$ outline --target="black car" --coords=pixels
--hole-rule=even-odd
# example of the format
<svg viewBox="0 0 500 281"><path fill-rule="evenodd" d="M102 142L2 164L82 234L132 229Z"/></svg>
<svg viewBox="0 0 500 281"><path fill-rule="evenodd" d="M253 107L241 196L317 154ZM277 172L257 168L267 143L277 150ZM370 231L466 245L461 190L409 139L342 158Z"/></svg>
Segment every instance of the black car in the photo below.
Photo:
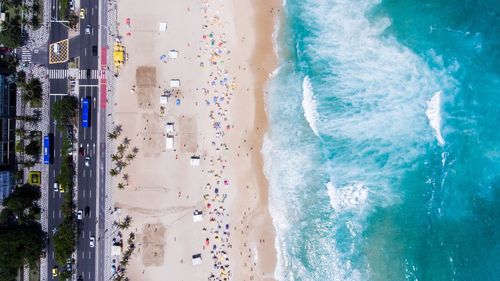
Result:
<svg viewBox="0 0 500 281"><path fill-rule="evenodd" d="M86 71L86 78L89 79L91 78L91 71L92 70L88 69Z"/></svg>
<svg viewBox="0 0 500 281"><path fill-rule="evenodd" d="M92 47L92 56L97 56L97 46L95 45L93 46Z"/></svg>
<svg viewBox="0 0 500 281"><path fill-rule="evenodd" d="M90 214L90 208L88 205L85 209L85 215L87 218Z"/></svg>

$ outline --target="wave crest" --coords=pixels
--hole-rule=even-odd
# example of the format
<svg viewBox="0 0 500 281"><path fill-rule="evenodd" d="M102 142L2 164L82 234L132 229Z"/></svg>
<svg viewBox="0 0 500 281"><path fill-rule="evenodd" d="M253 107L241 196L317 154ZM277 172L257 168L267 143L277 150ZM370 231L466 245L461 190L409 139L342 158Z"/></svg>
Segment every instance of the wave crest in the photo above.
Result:
<svg viewBox="0 0 500 281"><path fill-rule="evenodd" d="M434 129L438 143L442 146L446 143L441 133L441 121L442 123L441 114L441 91L439 91L434 94L432 98L428 101L427 102L427 106L426 115L429 121L430 126Z"/></svg>
<svg viewBox="0 0 500 281"><path fill-rule="evenodd" d="M317 125L318 116L317 107L317 103L314 98L314 94L313 90L312 85L308 76L305 76L302 85L303 91L303 95L302 106L304 110L304 116L308 122L310 127L313 131L315 135L319 136Z"/></svg>

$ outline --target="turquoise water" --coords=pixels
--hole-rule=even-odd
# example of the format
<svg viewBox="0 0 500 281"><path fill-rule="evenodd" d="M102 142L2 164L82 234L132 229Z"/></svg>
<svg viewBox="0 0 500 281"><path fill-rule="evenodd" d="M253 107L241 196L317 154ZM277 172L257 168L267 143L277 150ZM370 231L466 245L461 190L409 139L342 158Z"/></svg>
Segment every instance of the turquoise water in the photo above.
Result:
<svg viewBox="0 0 500 281"><path fill-rule="evenodd" d="M500 280L500 3L496 1L450 1L290 0L286 3L277 38L280 65L270 83L267 106L271 126L264 144L266 172L270 182L271 210L278 235L279 264L276 273L280 280Z"/></svg>

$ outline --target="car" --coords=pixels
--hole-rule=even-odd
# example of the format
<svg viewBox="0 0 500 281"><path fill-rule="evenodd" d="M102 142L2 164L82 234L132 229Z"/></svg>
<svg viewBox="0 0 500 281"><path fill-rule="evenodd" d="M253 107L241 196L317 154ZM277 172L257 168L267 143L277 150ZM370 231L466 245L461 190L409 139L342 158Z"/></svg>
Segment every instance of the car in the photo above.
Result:
<svg viewBox="0 0 500 281"><path fill-rule="evenodd" d="M92 56L97 56L97 54L98 50L96 45L95 45L93 46L92 47Z"/></svg>
<svg viewBox="0 0 500 281"><path fill-rule="evenodd" d="M85 166L88 167L90 166L90 156L86 156L85 159Z"/></svg>
<svg viewBox="0 0 500 281"><path fill-rule="evenodd" d="M80 156L84 156L84 148L83 147L79 147L79 152Z"/></svg>
<svg viewBox="0 0 500 281"><path fill-rule="evenodd" d="M92 70L88 69L86 71L86 79L91 79L91 71Z"/></svg>
<svg viewBox="0 0 500 281"><path fill-rule="evenodd" d="M81 9L80 10L80 19L83 19L81 20L85 19L85 16L86 12L84 8L83 8Z"/></svg>
<svg viewBox="0 0 500 281"><path fill-rule="evenodd" d="M53 183L55 184L54 185L53 188L55 192L59 191L59 185L57 181Z"/></svg>
<svg viewBox="0 0 500 281"><path fill-rule="evenodd" d="M85 34L88 35L91 33L91 26L90 25L86 25L85 30Z"/></svg>
<svg viewBox="0 0 500 281"><path fill-rule="evenodd" d="M70 258L69 257L66 261L66 270L67 272L71 272L72 270L72 262Z"/></svg>
<svg viewBox="0 0 500 281"><path fill-rule="evenodd" d="M80 208L80 210L78 210L77 214L77 218L78 220L82 220L83 218L83 212Z"/></svg>
<svg viewBox="0 0 500 281"><path fill-rule="evenodd" d="M59 191L62 193L66 192L65 191L64 186L61 184L59 184Z"/></svg>
<svg viewBox="0 0 500 281"><path fill-rule="evenodd" d="M52 269L52 275L53 277L57 277L59 273L58 267L56 266L55 265Z"/></svg>
<svg viewBox="0 0 500 281"><path fill-rule="evenodd" d="M72 10L74 10L74 0L70 0L69 3L69 8Z"/></svg>
<svg viewBox="0 0 500 281"><path fill-rule="evenodd" d="M88 217L90 216L90 208L88 205L85 209L85 216Z"/></svg>
<svg viewBox="0 0 500 281"><path fill-rule="evenodd" d="M96 237L92 236L90 238L90 246L91 248L95 247L95 238Z"/></svg>

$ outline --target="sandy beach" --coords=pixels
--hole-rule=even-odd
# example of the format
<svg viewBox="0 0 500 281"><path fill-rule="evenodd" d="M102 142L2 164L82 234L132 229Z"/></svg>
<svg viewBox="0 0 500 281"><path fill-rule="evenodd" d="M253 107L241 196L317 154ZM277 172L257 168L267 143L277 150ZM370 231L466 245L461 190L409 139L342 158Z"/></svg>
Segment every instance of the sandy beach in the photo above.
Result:
<svg viewBox="0 0 500 281"><path fill-rule="evenodd" d="M274 280L276 253L274 244L275 234L268 207L268 185L263 173L261 149L263 135L267 127L264 106L265 83L276 66L272 42L275 16L279 13L280 1L242 1L200 0L172 1L150 0L146 1L118 0L118 30L129 59L120 70L116 89L111 102L114 122L123 129L111 152L116 155L120 144L126 139L123 155L134 154L113 180L115 206L121 210L118 220L129 214L132 218L132 224L123 234L135 233L137 247L127 267L127 276L132 280L238 280ZM135 146L138 150L136 156L132 151ZM123 189L116 188L121 182ZM202 258L193 260L193 256Z"/></svg>

